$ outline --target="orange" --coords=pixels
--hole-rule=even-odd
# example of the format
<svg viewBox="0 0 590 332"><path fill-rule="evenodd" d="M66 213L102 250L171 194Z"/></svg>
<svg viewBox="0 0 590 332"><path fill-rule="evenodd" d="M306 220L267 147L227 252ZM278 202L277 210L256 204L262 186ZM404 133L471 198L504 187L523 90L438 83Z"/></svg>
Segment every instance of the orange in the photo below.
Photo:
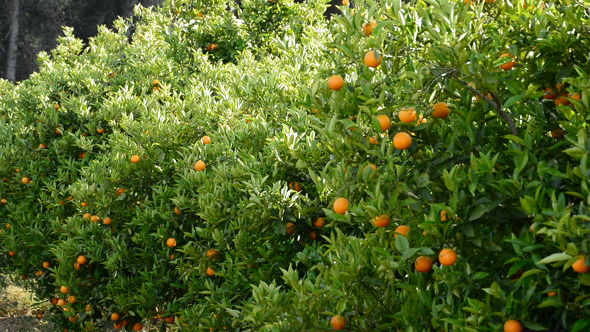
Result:
<svg viewBox="0 0 590 332"><path fill-rule="evenodd" d="M377 118L379 121L381 128L382 132L384 132L390 129L391 125L391 123L390 118L386 115L381 115L377 116Z"/></svg>
<svg viewBox="0 0 590 332"><path fill-rule="evenodd" d="M374 51L370 51L365 54L364 61L364 63L369 67L374 68L378 67L381 63L382 62L382 58L380 54L379 54Z"/></svg>
<svg viewBox="0 0 590 332"><path fill-rule="evenodd" d="M86 304L85 310L88 311L92 311L92 307L89 303L87 306Z"/></svg>
<svg viewBox="0 0 590 332"><path fill-rule="evenodd" d="M349 4L349 0L342 0L342 5L344 6L348 6Z"/></svg>
<svg viewBox="0 0 590 332"><path fill-rule="evenodd" d="M349 205L349 201L345 198L343 198L341 197L336 200L333 207L335 212L339 214L344 215L348 209Z"/></svg>
<svg viewBox="0 0 590 332"><path fill-rule="evenodd" d="M56 134L61 135L62 135L62 130L60 128L56 128L55 131Z"/></svg>
<svg viewBox="0 0 590 332"><path fill-rule="evenodd" d="M11 228L11 224L6 224L6 228Z"/></svg>
<svg viewBox="0 0 590 332"><path fill-rule="evenodd" d="M75 262L74 264L74 268L77 270L81 270L81 265L79 263Z"/></svg>
<svg viewBox="0 0 590 332"><path fill-rule="evenodd" d="M372 136L371 138L370 136L370 143L373 144L379 144L379 142L377 138Z"/></svg>
<svg viewBox="0 0 590 332"><path fill-rule="evenodd" d="M64 306L66 303L66 301L62 299L58 299L57 304L57 305L62 306Z"/></svg>
<svg viewBox="0 0 590 332"><path fill-rule="evenodd" d="M174 316L169 316L165 318L166 323L169 323L170 324L174 322L175 318Z"/></svg>
<svg viewBox="0 0 590 332"><path fill-rule="evenodd" d="M394 147L401 150L408 149L412 144L412 139L411 137L408 133L402 132L398 133L394 136Z"/></svg>
<svg viewBox="0 0 590 332"><path fill-rule="evenodd" d="M422 273L428 272L432 269L432 265L433 265L432 259L427 256L421 256L419 257L418 257L415 263L416 270L419 272L424 272Z"/></svg>
<svg viewBox="0 0 590 332"><path fill-rule="evenodd" d="M590 266L586 266L584 263L585 257L584 255L581 255L579 259L572 265L572 267L576 272L581 273L585 273L589 271L590 270Z"/></svg>
<svg viewBox="0 0 590 332"><path fill-rule="evenodd" d="M437 102L433 107L433 111L432 113L433 117L438 118L444 118L448 117L451 111L447 103L441 102Z"/></svg>
<svg viewBox="0 0 590 332"><path fill-rule="evenodd" d="M343 330L346 326L346 321L344 317L340 315L336 315L332 317L331 322L332 325L335 330Z"/></svg>
<svg viewBox="0 0 590 332"><path fill-rule="evenodd" d="M212 248L207 251L206 256L208 258L214 260L216 259L218 255L218 251L217 250Z"/></svg>
<svg viewBox="0 0 590 332"><path fill-rule="evenodd" d="M72 316L68 319L73 322L78 320L78 317L76 316Z"/></svg>
<svg viewBox="0 0 590 332"><path fill-rule="evenodd" d="M139 163L141 159L140 158L138 155L133 155L131 158L131 162L134 163Z"/></svg>
<svg viewBox="0 0 590 332"><path fill-rule="evenodd" d="M123 323L121 322L117 323L114 323L114 328L117 329L122 329L123 327Z"/></svg>
<svg viewBox="0 0 590 332"><path fill-rule="evenodd" d="M567 100L566 96L559 96L554 99L554 102L556 106L562 106L560 105L567 106L570 104L569 100Z"/></svg>
<svg viewBox="0 0 590 332"><path fill-rule="evenodd" d="M506 63L499 66L499 68L503 69L504 70L510 70L515 66L516 62L516 60L512 60L512 61ZM508 53L505 53L501 55L500 58L509 57L515 58L512 54Z"/></svg>
<svg viewBox="0 0 590 332"><path fill-rule="evenodd" d="M100 220L100 217L96 216L98 215L95 215L91 216L91 221L96 223L97 222L101 221Z"/></svg>
<svg viewBox="0 0 590 332"><path fill-rule="evenodd" d="M372 222L377 227L385 227L390 223L390 219L388 215L384 214L374 218Z"/></svg>
<svg viewBox="0 0 590 332"><path fill-rule="evenodd" d="M37 276L41 277L43 275L43 271L37 271L36 274Z"/></svg>
<svg viewBox="0 0 590 332"><path fill-rule="evenodd" d="M504 332L521 332L522 330L522 326L518 321L514 320L508 320L504 325Z"/></svg>
<svg viewBox="0 0 590 332"><path fill-rule="evenodd" d="M195 163L195 170L200 171L201 171L205 170L206 166L205 162L204 162L201 160L200 160Z"/></svg>
<svg viewBox="0 0 590 332"><path fill-rule="evenodd" d="M287 225L286 229L286 233L289 235L293 235L295 232L295 223L291 222L288 222Z"/></svg>
<svg viewBox="0 0 590 332"><path fill-rule="evenodd" d="M448 219L446 210L441 210L440 213L440 218L442 222L447 221L447 219Z"/></svg>
<svg viewBox="0 0 590 332"><path fill-rule="evenodd" d="M72 296L68 297L68 302L72 303L72 304L76 303L77 299L75 296Z"/></svg>
<svg viewBox="0 0 590 332"><path fill-rule="evenodd" d="M203 136L201 139L202 143L205 144L209 144L211 142L211 138L208 136Z"/></svg>
<svg viewBox="0 0 590 332"><path fill-rule="evenodd" d="M177 244L176 240L173 238L169 238L167 241L167 246L170 247L175 247Z"/></svg>
<svg viewBox="0 0 590 332"><path fill-rule="evenodd" d="M121 196L125 191L125 189L123 188L118 188L116 191L117 196Z"/></svg>
<svg viewBox="0 0 590 332"><path fill-rule="evenodd" d="M292 190L294 190L298 192L302 190L300 183L298 182L292 182L290 183L289 184L289 188Z"/></svg>
<svg viewBox="0 0 590 332"><path fill-rule="evenodd" d="M548 291L548 296L551 297L558 295L557 294L557 292L553 291L549 292Z"/></svg>
<svg viewBox="0 0 590 332"><path fill-rule="evenodd" d="M77 263L81 265L83 265L87 263L87 259L84 255L80 255L77 259Z"/></svg>
<svg viewBox="0 0 590 332"><path fill-rule="evenodd" d="M455 264L457 259L457 255L455 251L447 248L440 251L439 256L439 260L443 266L451 266Z"/></svg>
<svg viewBox="0 0 590 332"><path fill-rule="evenodd" d="M153 81L153 85L155 86L160 84L160 81L158 79L154 79Z"/></svg>
<svg viewBox="0 0 590 332"><path fill-rule="evenodd" d="M401 225L396 228L395 232L404 235L406 238L411 228L409 226L403 225ZM399 236L397 235L399 234L395 234L395 237Z"/></svg>
<svg viewBox="0 0 590 332"><path fill-rule="evenodd" d="M43 317L43 316L40 312L37 316L38 319L42 319Z"/></svg>
<svg viewBox="0 0 590 332"><path fill-rule="evenodd" d="M97 131L99 134L103 134L105 131L106 130L102 128L98 128Z"/></svg>
<svg viewBox="0 0 590 332"><path fill-rule="evenodd" d="M316 240L317 238L317 232L313 231L312 230L309 234L310 239L312 240Z"/></svg>
<svg viewBox="0 0 590 332"><path fill-rule="evenodd" d="M551 87L547 87L545 91L544 98L547 99L554 99L557 95L554 93L552 88Z"/></svg>
<svg viewBox="0 0 590 332"><path fill-rule="evenodd" d="M208 267L206 272L208 276L214 276L215 274L214 268L213 270L211 267Z"/></svg>
<svg viewBox="0 0 590 332"><path fill-rule="evenodd" d="M112 219L110 217L106 217L103 221L104 224L107 225L111 224L112 223Z"/></svg>
<svg viewBox="0 0 590 332"><path fill-rule="evenodd" d="M133 325L133 330L135 331L139 331L143 330L143 324L140 322L138 322Z"/></svg>
<svg viewBox="0 0 590 332"><path fill-rule="evenodd" d="M120 314L118 313L112 313L111 318L111 320L116 321L118 321L120 318Z"/></svg>
<svg viewBox="0 0 590 332"><path fill-rule="evenodd" d="M51 266L50 262L46 261L44 262L43 263L43 267L46 268L50 267Z"/></svg>
<svg viewBox="0 0 590 332"><path fill-rule="evenodd" d="M313 225L318 228L323 228L326 223L326 221L323 217L319 217L314 223Z"/></svg>
<svg viewBox="0 0 590 332"><path fill-rule="evenodd" d="M51 304L54 305L56 305L58 302L58 298L53 297L51 300Z"/></svg>
<svg viewBox="0 0 590 332"><path fill-rule="evenodd" d="M175 254L171 254L170 256L170 260L174 260L175 258Z"/></svg>
<svg viewBox="0 0 590 332"><path fill-rule="evenodd" d="M44 144L40 144L38 148L39 149L45 149L48 147Z"/></svg>
<svg viewBox="0 0 590 332"><path fill-rule="evenodd" d="M375 27L377 26L377 22L373 20L369 21L371 22L365 24L363 27L363 32L365 36L371 36L373 32Z"/></svg>
<svg viewBox="0 0 590 332"><path fill-rule="evenodd" d="M2 199L1 198L0 203L5 204L7 204L7 200L6 199Z"/></svg>
<svg viewBox="0 0 590 332"><path fill-rule="evenodd" d="M27 183L31 182L29 178L27 177L23 177L22 179L22 183L25 184L29 184Z"/></svg>
<svg viewBox="0 0 590 332"><path fill-rule="evenodd" d="M401 121L405 123L411 123L415 121L416 119L416 111L412 108L402 108L399 113L398 115L400 120Z"/></svg>
<svg viewBox="0 0 590 332"><path fill-rule="evenodd" d="M579 101L581 100L581 96L579 92L576 92L572 94L571 98L575 100Z"/></svg>
<svg viewBox="0 0 590 332"><path fill-rule="evenodd" d="M9 256L15 256L16 254L16 252L14 251L10 251L8 252Z"/></svg>
<svg viewBox="0 0 590 332"><path fill-rule="evenodd" d="M329 88L335 91L341 90L345 83L342 77L338 75L334 75L329 78L328 83Z"/></svg>
<svg viewBox="0 0 590 332"><path fill-rule="evenodd" d="M60 290L63 294L67 294L69 292L69 288L66 286L61 286Z"/></svg>
<svg viewBox="0 0 590 332"><path fill-rule="evenodd" d="M85 202L81 202L81 206L84 207L86 207L90 204L86 202Z"/></svg>
<svg viewBox="0 0 590 332"><path fill-rule="evenodd" d="M83 216L84 219L86 220L90 220L91 218L91 214L89 213L85 213Z"/></svg>
<svg viewBox="0 0 590 332"><path fill-rule="evenodd" d="M177 207L174 208L174 213L177 214L181 214L181 210Z"/></svg>

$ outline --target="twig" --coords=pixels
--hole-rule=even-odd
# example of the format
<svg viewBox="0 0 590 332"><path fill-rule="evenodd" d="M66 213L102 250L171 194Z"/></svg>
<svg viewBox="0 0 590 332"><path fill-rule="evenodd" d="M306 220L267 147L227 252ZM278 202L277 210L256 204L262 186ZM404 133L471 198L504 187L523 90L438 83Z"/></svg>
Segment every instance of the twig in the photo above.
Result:
<svg viewBox="0 0 590 332"><path fill-rule="evenodd" d="M489 104L495 109L496 109L503 119L507 122L512 134L518 137L518 131L514 122L506 112L501 108L501 103L495 95L492 96L493 100L484 95L466 82L458 77L457 72L453 71L451 75L453 79L460 83L473 93L483 100L484 100Z"/></svg>

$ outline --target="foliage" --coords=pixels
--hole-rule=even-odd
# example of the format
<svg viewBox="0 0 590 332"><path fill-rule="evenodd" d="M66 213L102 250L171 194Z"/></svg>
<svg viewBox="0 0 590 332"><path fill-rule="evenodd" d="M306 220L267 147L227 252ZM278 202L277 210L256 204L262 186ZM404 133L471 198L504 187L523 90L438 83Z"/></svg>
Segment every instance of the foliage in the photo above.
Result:
<svg viewBox="0 0 590 332"><path fill-rule="evenodd" d="M159 13L137 8L138 21L133 43L127 43L125 21L116 22L116 32L103 28L86 48L68 29L53 53L39 56L40 72L16 86L1 81L0 158L0 195L7 200L0 208L9 227L0 234L2 270L30 276L30 287L43 298L76 296L77 302L55 307L56 323L70 329L95 328L114 312L132 324L157 316L177 316L174 324L179 330L292 331L329 329L333 315L345 316L348 331L500 331L505 321L515 318L528 330L584 330L590 323L590 275L569 268L585 253L588 258L590 225L588 181L588 113L590 109L590 17L588 0L544 4L538 1L458 3L441 0L406 4L398 0L358 2L330 22L324 22L322 1L292 4L285 0L243 1L241 10L218 0L206 7L198 1L168 1ZM435 260L443 248L454 248L459 258L453 266L443 266ZM428 122L403 123L396 116L404 108L412 108ZM398 132L409 132L413 144L406 150L394 149L393 138ZM428 256L436 261L431 272L417 272L413 264L419 256ZM430 117L435 103L446 102L452 111L447 118ZM366 52L374 50L382 59L375 70L362 63ZM331 75L340 75L346 82L343 89L333 92L326 83ZM346 214L334 213L331 205L342 196L351 203ZM388 227L375 227L373 219L384 214L391 218ZM378 23L371 35L363 33L363 26L373 20ZM383 130L382 122L384 113L392 119L391 129ZM398 224L411 227L408 235L396 234ZM81 254L88 258L87 264L74 265ZM194 169L200 159L207 165L204 171ZM328 222L323 228L315 225L320 216ZM140 162L131 163L131 155L140 155ZM67 296L60 292L61 285L70 288Z"/></svg>

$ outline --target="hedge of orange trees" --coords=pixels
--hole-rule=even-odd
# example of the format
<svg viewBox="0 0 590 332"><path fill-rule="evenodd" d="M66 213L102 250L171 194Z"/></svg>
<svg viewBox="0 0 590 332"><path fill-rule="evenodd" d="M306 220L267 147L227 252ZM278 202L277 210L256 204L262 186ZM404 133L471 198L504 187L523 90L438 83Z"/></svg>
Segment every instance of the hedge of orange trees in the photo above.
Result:
<svg viewBox="0 0 590 332"><path fill-rule="evenodd" d="M590 201L588 160L590 105L590 1L582 0L411 1L358 1L329 22L323 19L324 1L243 0L241 9L226 1L170 0L159 11L137 8L137 29L130 44L125 36L128 22L119 21L113 31L102 28L86 47L67 28L55 51L39 56L40 72L15 86L0 81L0 214L4 223L0 237L2 272L21 275L27 285L52 304L55 324L70 331L103 329L105 325L140 331L147 322L156 322L162 331L326 331L587 331L590 327Z"/></svg>

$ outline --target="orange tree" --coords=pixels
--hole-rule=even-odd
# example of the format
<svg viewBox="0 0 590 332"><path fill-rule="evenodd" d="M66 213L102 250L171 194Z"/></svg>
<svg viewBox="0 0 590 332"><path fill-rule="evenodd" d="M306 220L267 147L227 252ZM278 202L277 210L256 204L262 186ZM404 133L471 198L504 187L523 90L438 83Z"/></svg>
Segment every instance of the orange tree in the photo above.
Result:
<svg viewBox="0 0 590 332"><path fill-rule="evenodd" d="M115 32L103 28L86 48L67 31L52 55L40 54L40 72L16 86L1 81L0 207L5 222L0 238L2 271L21 274L29 287L54 304L55 323L71 330L99 329L106 323L132 331L151 319L180 330L292 331L337 329L350 330L464 331L583 330L590 326L588 256L589 213L587 169L590 51L588 0L544 4L540 1L448 2L360 1L330 22L322 20L323 2L242 1L242 9L221 1L178 1L168 1L159 12L137 8L138 21L133 43L126 42L126 22L119 21Z"/></svg>

